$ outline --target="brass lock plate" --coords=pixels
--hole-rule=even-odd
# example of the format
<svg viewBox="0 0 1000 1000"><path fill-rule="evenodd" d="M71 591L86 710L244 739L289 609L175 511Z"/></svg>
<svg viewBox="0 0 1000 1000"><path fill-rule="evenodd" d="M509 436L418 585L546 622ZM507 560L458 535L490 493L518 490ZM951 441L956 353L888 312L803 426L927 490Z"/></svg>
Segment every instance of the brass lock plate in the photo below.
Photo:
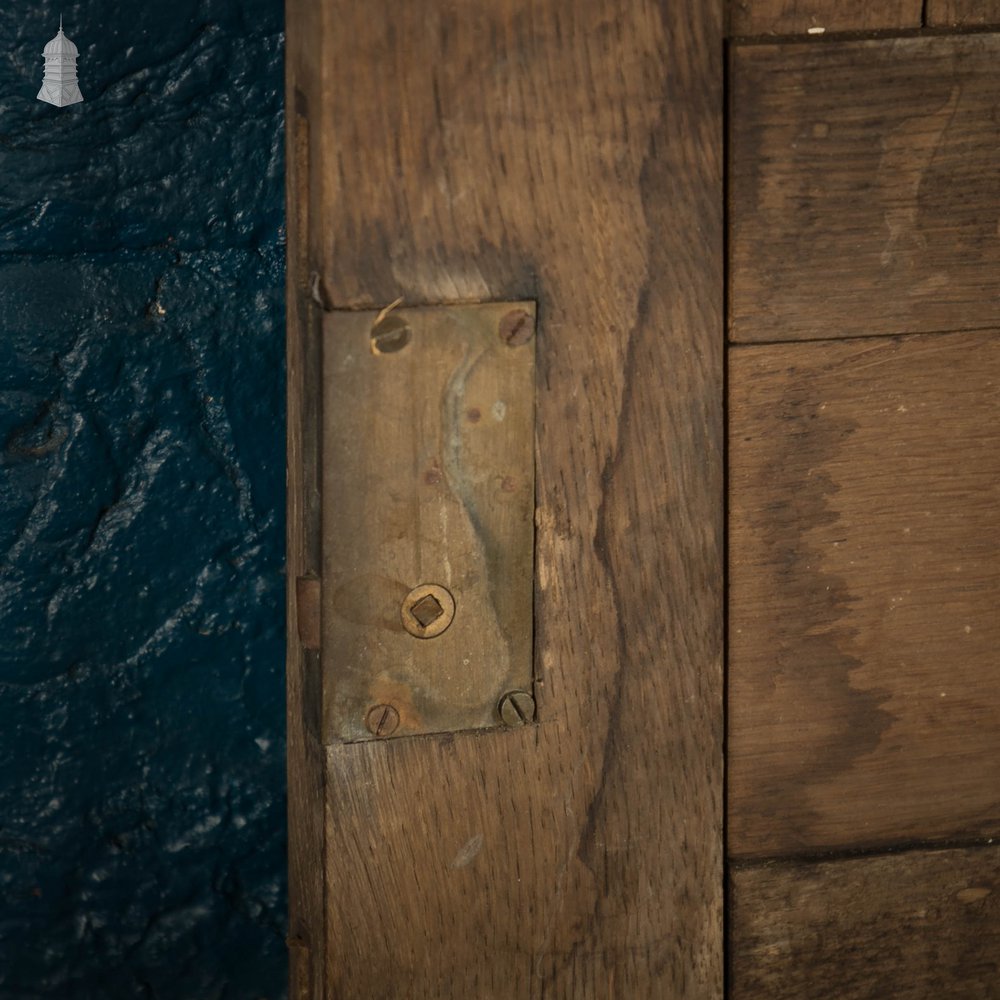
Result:
<svg viewBox="0 0 1000 1000"><path fill-rule="evenodd" d="M532 718L533 648L535 308L531 301L325 313L323 353L323 567L321 640L324 732L328 743L489 728ZM509 693L518 692L519 715L501 709Z"/></svg>

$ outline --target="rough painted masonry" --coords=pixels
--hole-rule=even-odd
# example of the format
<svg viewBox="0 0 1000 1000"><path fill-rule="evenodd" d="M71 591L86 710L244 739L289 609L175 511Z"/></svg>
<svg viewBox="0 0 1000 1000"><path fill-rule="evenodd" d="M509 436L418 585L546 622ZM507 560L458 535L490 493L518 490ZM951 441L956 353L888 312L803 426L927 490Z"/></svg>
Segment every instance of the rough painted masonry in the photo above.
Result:
<svg viewBox="0 0 1000 1000"><path fill-rule="evenodd" d="M70 4L33 0L0 7L0 756L0 1000L122 998L273 1000L285 996L285 893L283 643L284 544L282 6L279 0L99 0ZM38 101L43 46L57 31L60 16L78 51L83 103L61 108Z"/></svg>

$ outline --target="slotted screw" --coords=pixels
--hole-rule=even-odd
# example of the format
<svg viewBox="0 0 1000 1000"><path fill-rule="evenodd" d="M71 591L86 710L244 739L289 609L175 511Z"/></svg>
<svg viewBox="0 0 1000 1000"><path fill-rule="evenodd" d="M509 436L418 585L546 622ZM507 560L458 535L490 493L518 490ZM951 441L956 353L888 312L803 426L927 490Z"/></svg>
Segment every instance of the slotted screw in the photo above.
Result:
<svg viewBox="0 0 1000 1000"><path fill-rule="evenodd" d="M368 711L365 721L367 729L375 736L380 738L390 736L397 728L400 722L399 713L393 705L381 704L373 707Z"/></svg>
<svg viewBox="0 0 1000 1000"><path fill-rule="evenodd" d="M534 321L532 316L524 310L512 310L501 318L498 331L500 339L509 346L514 347L521 346L530 340L534 332Z"/></svg>
<svg viewBox="0 0 1000 1000"><path fill-rule="evenodd" d="M534 698L527 691L515 690L505 694L502 698L499 705L499 713L502 721L510 728L526 725L534 720L536 708Z"/></svg>

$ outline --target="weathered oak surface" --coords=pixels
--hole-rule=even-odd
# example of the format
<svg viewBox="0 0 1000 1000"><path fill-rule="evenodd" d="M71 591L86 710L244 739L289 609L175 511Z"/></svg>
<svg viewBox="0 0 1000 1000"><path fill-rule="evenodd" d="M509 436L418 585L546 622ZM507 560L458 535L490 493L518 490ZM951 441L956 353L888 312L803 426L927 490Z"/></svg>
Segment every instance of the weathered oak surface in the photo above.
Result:
<svg viewBox="0 0 1000 1000"><path fill-rule="evenodd" d="M927 22L929 26L942 27L988 25L1000 25L1000 0L927 0Z"/></svg>
<svg viewBox="0 0 1000 1000"><path fill-rule="evenodd" d="M935 839L1000 834L1000 790L995 762L1000 756L1000 611L1000 424L1000 333L976 333L733 348L730 353L730 493L729 850L735 855L768 855Z"/></svg>
<svg viewBox="0 0 1000 1000"><path fill-rule="evenodd" d="M742 36L802 34L822 28L827 32L914 28L921 26L922 0L820 0L730 0L730 34Z"/></svg>
<svg viewBox="0 0 1000 1000"><path fill-rule="evenodd" d="M336 308L381 307L402 296L407 304L528 299L538 302L536 631L539 725L513 730L326 747L325 986L327 997L473 998L720 997L722 992L721 698L722 564L722 2L531 0L409 4L328 0L319 6L295 0L289 6L289 74L307 95L312 139L310 257L319 301ZM312 893L323 860L306 828L292 854L298 892Z"/></svg>
<svg viewBox="0 0 1000 1000"><path fill-rule="evenodd" d="M732 952L730 997L734 1000L892 1000L994 1000L1000 993L1000 847L986 846L968 849L921 851L813 863L779 862L732 871L730 904Z"/></svg>
<svg viewBox="0 0 1000 1000"><path fill-rule="evenodd" d="M972 34L842 43L737 46L733 52L731 116L731 338L739 342L769 341L983 328L1000 323L1000 157L1000 117L996 112L1000 35Z"/></svg>
<svg viewBox="0 0 1000 1000"><path fill-rule="evenodd" d="M288 248L286 288L287 470L287 643L286 666L289 881L289 1000L324 1000L322 962L324 955L324 795L325 773L320 727L319 623L317 578L321 570L319 409L321 382L321 344L320 311L309 286L315 228L312 224L316 194L313 179L317 164L315 131L310 130L308 92L314 92L318 76L317 59L307 42L314 34L318 10L314 4L302 4L295 14L295 30L288 32L286 52L286 219Z"/></svg>

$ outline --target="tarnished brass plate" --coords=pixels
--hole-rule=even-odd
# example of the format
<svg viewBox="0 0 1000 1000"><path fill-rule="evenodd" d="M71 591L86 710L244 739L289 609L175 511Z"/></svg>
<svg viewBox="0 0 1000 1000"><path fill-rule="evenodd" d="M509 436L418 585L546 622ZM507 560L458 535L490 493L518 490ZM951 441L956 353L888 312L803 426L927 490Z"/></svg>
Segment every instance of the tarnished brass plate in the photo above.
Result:
<svg viewBox="0 0 1000 1000"><path fill-rule="evenodd" d="M389 313L332 311L324 319L322 645L324 730L328 741L354 741L502 726L499 703L512 690L532 692L535 337L535 304L524 302L394 309Z"/></svg>

